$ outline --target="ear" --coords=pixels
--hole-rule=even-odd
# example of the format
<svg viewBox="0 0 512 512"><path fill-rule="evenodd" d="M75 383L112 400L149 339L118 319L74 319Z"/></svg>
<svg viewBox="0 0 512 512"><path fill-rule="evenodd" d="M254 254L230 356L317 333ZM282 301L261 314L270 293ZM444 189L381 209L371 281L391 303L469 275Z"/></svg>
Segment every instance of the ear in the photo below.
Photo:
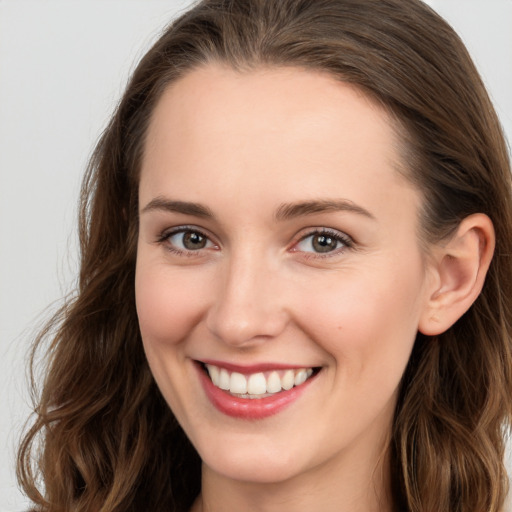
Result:
<svg viewBox="0 0 512 512"><path fill-rule="evenodd" d="M426 335L436 335L446 331L469 309L482 290L487 272L494 252L495 242L495 235L492 221L485 214L473 214L464 219L460 224L455 234L446 242L436 245L433 249L429 269L432 278L429 282L428 286L425 306L420 318L418 330Z"/></svg>

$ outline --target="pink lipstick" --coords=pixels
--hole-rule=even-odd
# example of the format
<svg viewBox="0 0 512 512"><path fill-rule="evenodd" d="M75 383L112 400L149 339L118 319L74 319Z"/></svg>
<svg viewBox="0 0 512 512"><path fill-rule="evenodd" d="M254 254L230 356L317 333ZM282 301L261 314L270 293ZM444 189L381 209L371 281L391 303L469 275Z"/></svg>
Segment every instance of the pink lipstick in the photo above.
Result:
<svg viewBox="0 0 512 512"><path fill-rule="evenodd" d="M307 388L318 372L319 368L299 368L287 365L263 364L245 367L215 361L207 361L208 372L204 364L197 362L196 367L202 385L206 395L214 407L224 414L237 418L254 420L263 419L278 413L297 400ZM226 379L229 371L231 373L231 387ZM219 379L219 373L224 374Z"/></svg>

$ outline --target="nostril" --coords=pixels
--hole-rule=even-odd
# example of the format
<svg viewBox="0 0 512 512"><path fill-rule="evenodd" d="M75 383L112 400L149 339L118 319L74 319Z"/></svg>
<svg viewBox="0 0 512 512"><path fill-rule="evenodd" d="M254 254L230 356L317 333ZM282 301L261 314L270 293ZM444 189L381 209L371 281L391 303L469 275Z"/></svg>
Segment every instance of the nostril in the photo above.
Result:
<svg viewBox="0 0 512 512"><path fill-rule="evenodd" d="M235 306L227 304L222 304L215 307L210 311L206 319L206 325L209 331L219 339L228 344L234 346L254 345L269 341L281 334L288 322L286 314L277 307L273 310L264 306L250 305L243 306L241 303Z"/></svg>

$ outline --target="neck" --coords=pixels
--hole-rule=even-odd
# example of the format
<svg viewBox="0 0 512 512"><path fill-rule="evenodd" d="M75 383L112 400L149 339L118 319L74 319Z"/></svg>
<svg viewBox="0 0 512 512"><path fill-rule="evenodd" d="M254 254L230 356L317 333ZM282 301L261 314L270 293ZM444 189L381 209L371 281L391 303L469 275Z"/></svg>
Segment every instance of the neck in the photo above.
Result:
<svg viewBox="0 0 512 512"><path fill-rule="evenodd" d="M243 510L249 512L303 512L336 510L336 512L391 512L392 506L390 486L389 456L381 453L369 464L370 460L352 459L348 455L341 463L339 459L329 461L307 472L280 482L246 482L233 479L219 474L203 463L201 493L190 512L222 512L228 510Z"/></svg>

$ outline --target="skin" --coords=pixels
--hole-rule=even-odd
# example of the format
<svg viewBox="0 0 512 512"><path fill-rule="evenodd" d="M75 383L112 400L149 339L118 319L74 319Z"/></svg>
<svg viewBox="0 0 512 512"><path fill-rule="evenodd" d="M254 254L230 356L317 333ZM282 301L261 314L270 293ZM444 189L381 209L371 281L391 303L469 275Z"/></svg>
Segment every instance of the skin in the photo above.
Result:
<svg viewBox="0 0 512 512"><path fill-rule="evenodd" d="M357 90L322 73L295 69L264 69L239 73L215 63L189 73L165 91L155 110L148 131L140 182L140 229L136 274L136 299L141 331L148 362L162 393L203 460L203 488L193 510L324 511L391 511L387 445L399 384L418 330L431 304L432 289L440 283L421 250L417 235L421 196L396 169L400 161L396 136L386 113ZM211 405L200 384L194 362L209 359L244 365L270 362L322 368L305 392L285 410L259 421L227 417ZM333 209L276 219L282 204L342 200L367 212ZM326 229L352 241L346 247L341 241L332 252L318 254L311 245L311 231ZM209 236L204 249L183 252L183 234L168 236L170 229L182 226ZM147 207L155 199L203 204L213 216Z"/></svg>

